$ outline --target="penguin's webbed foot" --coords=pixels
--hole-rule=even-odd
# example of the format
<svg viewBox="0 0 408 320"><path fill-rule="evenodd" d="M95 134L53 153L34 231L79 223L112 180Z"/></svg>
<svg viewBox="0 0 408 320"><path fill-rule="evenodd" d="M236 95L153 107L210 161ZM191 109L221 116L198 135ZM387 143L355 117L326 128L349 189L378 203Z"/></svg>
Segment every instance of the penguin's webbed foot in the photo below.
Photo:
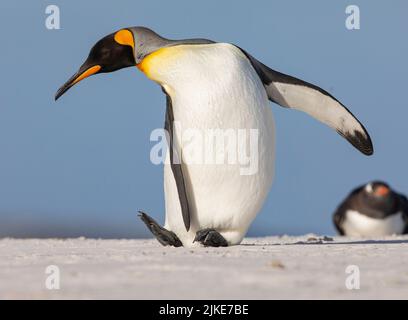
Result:
<svg viewBox="0 0 408 320"><path fill-rule="evenodd" d="M223 247L228 246L228 243L222 235L217 231L216 230L207 228L202 230L197 231L195 238L193 242L199 242L205 246L218 247Z"/></svg>
<svg viewBox="0 0 408 320"><path fill-rule="evenodd" d="M168 230L162 227L152 218L145 213L141 211L137 211L139 212L139 216L141 219L156 238L163 246L168 246L181 247L182 243L174 232Z"/></svg>

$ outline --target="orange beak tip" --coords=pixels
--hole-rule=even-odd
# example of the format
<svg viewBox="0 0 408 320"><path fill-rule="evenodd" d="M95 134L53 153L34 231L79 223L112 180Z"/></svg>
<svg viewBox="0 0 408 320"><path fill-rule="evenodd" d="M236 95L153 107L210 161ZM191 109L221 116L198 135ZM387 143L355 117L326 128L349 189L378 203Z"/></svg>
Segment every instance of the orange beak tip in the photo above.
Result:
<svg viewBox="0 0 408 320"><path fill-rule="evenodd" d="M81 72L82 66L81 68L79 72L78 72L72 77L61 87L58 90L54 98L56 102L66 91L67 91L76 84L83 80L84 79L94 74L95 74L101 70L101 66L99 65L95 65L93 66L88 68Z"/></svg>

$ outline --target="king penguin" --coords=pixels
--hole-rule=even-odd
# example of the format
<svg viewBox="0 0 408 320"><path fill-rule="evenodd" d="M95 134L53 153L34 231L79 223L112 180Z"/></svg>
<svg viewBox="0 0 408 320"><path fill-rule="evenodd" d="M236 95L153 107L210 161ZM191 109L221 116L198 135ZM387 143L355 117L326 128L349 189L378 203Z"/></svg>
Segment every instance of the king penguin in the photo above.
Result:
<svg viewBox="0 0 408 320"><path fill-rule="evenodd" d="M334 213L333 220L337 231L342 235L358 237L374 237L408 233L408 199L403 195L398 193L391 189L389 185L381 181L373 181L355 189L349 194Z"/></svg>
<svg viewBox="0 0 408 320"><path fill-rule="evenodd" d="M56 100L77 83L89 76L135 66L149 78L161 86L167 101L165 120L169 149L164 167L165 223L164 228L146 214L140 211L140 217L161 244L175 246L222 246L235 245L241 242L251 223L261 209L271 186L274 174L275 140L274 122L269 100L283 107L303 111L335 130L365 155L371 155L373 151L372 142L365 128L345 106L330 94L317 86L271 69L237 46L229 43L220 43L205 39L169 40L144 27L131 27L119 30L103 38L94 45L85 61L79 69L55 94ZM257 130L257 172L250 174L242 174L240 163L192 164L184 162L183 145L183 133L190 128L206 131L216 129Z"/></svg>

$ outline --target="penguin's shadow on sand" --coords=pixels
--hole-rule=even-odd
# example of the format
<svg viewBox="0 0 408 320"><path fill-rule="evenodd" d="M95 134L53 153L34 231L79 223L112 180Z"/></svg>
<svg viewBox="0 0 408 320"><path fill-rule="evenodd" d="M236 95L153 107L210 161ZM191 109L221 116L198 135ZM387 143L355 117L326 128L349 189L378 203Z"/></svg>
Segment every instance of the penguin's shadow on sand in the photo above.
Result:
<svg viewBox="0 0 408 320"><path fill-rule="evenodd" d="M324 241L320 240L314 241L299 241L291 243L269 243L265 244L257 243L249 244L251 243L241 244L243 246L274 246L297 245L348 245L346 244L353 245L361 245L368 244L366 245L375 244L408 244L408 239L383 240L379 240L363 239L362 240L348 241Z"/></svg>

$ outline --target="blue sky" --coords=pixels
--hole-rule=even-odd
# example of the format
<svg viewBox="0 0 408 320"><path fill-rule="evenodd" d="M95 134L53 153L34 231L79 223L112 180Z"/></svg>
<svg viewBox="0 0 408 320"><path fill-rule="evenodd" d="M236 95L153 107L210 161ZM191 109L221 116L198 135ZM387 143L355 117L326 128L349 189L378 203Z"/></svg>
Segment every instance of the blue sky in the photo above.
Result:
<svg viewBox="0 0 408 320"><path fill-rule="evenodd" d="M330 216L334 209L352 188L373 179L383 179L402 192L408 192L406 125L408 110L406 99L408 42L406 36L408 26L406 1L221 1L121 1L113 2L35 1L5 0L0 3L1 56L0 123L0 236L61 236L128 237L149 236L136 214L138 209L143 209L160 221L164 221L164 204L162 167L153 165L149 160L151 130L163 126L165 99L159 88L134 67L84 80L56 103L52 100L55 92L80 66L94 43L105 35L123 27L141 25L149 27L165 37L174 38L202 37L238 45L272 68L323 87L344 103L364 123L374 141L375 153L371 158L361 155L336 133L305 114L271 105L275 116L277 141L276 175L273 187L262 211L251 226L250 235L319 233L334 234ZM359 5L361 13L361 30L351 32L345 28L345 7L350 4ZM58 5L61 12L61 30L48 30L45 26L45 7L50 4Z"/></svg>

